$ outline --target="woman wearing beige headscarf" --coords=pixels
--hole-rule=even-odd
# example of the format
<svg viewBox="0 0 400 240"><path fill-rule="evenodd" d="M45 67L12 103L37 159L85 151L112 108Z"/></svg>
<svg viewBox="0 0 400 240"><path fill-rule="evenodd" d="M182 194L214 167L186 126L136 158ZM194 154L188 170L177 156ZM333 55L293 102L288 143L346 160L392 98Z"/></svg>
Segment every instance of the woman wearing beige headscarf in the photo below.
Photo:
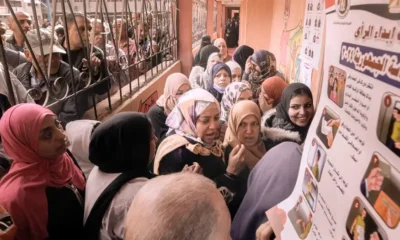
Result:
<svg viewBox="0 0 400 240"><path fill-rule="evenodd" d="M222 55L223 62L227 62L231 60L233 58L228 54L228 50L226 42L223 38L219 38L215 40L214 44L220 51L221 57Z"/></svg>
<svg viewBox="0 0 400 240"><path fill-rule="evenodd" d="M164 88L164 94L157 100L156 104L152 106L147 114L151 121L155 132L155 135L158 139L157 146L164 138L168 130L165 122L169 114L175 106L179 98L186 92L191 89L190 84L188 78L184 75L180 73L172 73L167 79Z"/></svg>
<svg viewBox="0 0 400 240"><path fill-rule="evenodd" d="M246 147L245 154L245 160L247 167L251 170L263 156L266 152L263 142L261 138L261 130L260 126L261 120L261 116L259 108L255 102L248 100L242 100L244 101L237 102L232 108L230 112L228 122L228 126L227 130L225 134L224 144L225 150L225 156L230 153L231 150L238 145L242 144Z"/></svg>
<svg viewBox="0 0 400 240"><path fill-rule="evenodd" d="M261 129L260 124L261 120L261 116L259 108L253 101L248 100L244 100L236 103L232 108L229 114L228 124L223 145L225 148L225 156L229 156L230 152L238 145L242 145L245 147L244 154L244 161L247 167L239 173L238 177L242 178L242 182L246 183L250 172L264 155L266 151L264 144L261 138ZM234 215L239 207L247 190L246 184L243 184L238 188L236 201L232 203L231 214ZM229 164L229 159L225 158L225 159Z"/></svg>

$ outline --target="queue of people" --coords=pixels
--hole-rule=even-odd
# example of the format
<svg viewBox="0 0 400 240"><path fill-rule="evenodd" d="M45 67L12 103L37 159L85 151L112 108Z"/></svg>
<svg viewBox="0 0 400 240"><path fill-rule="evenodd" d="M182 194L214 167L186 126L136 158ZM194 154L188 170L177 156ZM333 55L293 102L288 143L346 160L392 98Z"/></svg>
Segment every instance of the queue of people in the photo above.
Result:
<svg viewBox="0 0 400 240"><path fill-rule="evenodd" d="M264 212L289 196L296 182L304 142L314 115L313 97L310 89L302 83L287 83L284 77L276 68L275 56L267 50L255 50L248 46L240 46L232 56L228 55L225 39L217 39L212 46L210 37L205 36L189 77L179 73L168 75L163 94L147 113L130 112L118 113L102 122L63 116L69 114L75 103L67 101L59 112L39 105L37 101L30 99L18 101L15 106L2 106L0 125L1 142L7 161L13 164L0 171L4 176L0 181L0 224L0 238L21 240L30 239L115 239L138 240L202 239L265 240L274 239L273 231ZM78 29L72 23L66 32L73 40L64 38L47 45L44 57L38 53L42 50L34 45L36 35L29 29L25 34L33 50L24 50L27 62L15 68L16 78L23 90L27 90L35 84L42 88L41 66L37 67L31 56L46 64L51 56L51 82L62 76L67 79L68 86L84 90L84 81L80 82L81 73L92 67L87 73L93 80L111 74L109 59L103 55L112 50L126 62L138 62L137 45L125 32L128 26L124 20L117 20L115 29L122 41L116 47L103 38L104 26L96 20L91 21L76 13L66 16L67 21L77 21ZM92 30L96 31L94 45L77 41L80 33L88 34ZM106 84L98 84L93 91L100 96L108 91L110 86ZM79 101L87 107L93 104L87 95L81 95ZM94 48L93 54L88 61L85 57L87 47ZM129 76L141 74L139 67L132 72L118 72ZM45 29L40 29L42 36L52 39ZM120 71L114 66L113 71Z"/></svg>

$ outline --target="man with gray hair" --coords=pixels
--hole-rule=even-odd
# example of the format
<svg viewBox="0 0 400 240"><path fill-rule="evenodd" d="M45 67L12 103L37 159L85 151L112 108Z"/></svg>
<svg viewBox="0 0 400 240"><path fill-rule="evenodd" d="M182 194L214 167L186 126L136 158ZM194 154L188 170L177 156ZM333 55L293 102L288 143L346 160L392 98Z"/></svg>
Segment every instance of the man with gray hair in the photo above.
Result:
<svg viewBox="0 0 400 240"><path fill-rule="evenodd" d="M127 216L125 238L125 240L226 240L230 240L230 233L231 221L229 211L223 198L213 182L201 175L192 173L178 173L168 175L160 176L151 180L143 186L134 199Z"/></svg>

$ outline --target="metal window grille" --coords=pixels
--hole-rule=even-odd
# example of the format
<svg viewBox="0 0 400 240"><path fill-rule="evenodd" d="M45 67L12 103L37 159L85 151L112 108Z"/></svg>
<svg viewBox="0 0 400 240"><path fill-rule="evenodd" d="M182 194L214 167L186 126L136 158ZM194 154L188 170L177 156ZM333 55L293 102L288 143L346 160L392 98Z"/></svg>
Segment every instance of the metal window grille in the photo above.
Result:
<svg viewBox="0 0 400 240"><path fill-rule="evenodd" d="M55 34L55 29L59 26L64 27L65 37L65 47L69 61L74 51L70 48L70 38L68 29L74 27L78 29L77 16L69 24L66 16L70 13L76 13L78 8L87 20L96 19L91 22L85 21L84 32L78 30L79 40L84 48L84 58L89 59L95 51L94 32L96 26L88 26L92 23L100 22L104 28L103 34L107 37L102 49L104 61L115 60L113 70L107 65L107 77L102 74L93 74L101 70L92 66L90 61L87 61L85 70L80 72L79 76L72 75L72 82L62 78L58 78L54 81L50 81L50 64L46 65L44 60L40 63L33 53L32 58L33 66L47 66L36 68L42 77L43 86L27 89L29 95L38 103L50 108L62 105L68 101L74 102L77 111L80 107L79 93L89 96L90 107L94 112L95 118L99 119L97 105L98 101L108 101L108 111L110 112L130 97L176 61L177 61L177 11L176 0L121 0L117 1L103 0L94 1L90 0L58 0L51 3L43 13L51 12L51 27L46 28L51 31L51 43L59 40ZM119 55L120 39L122 28L114 28L116 19L123 19L127 26L125 30L132 41L127 42L127 61L124 65ZM8 92L13 92L5 51L4 43L0 41L1 62L3 66ZM37 8L44 7L40 5L36 8L35 0L31 0L33 26L35 26L38 38L42 39L39 27L43 27L42 16L38 16ZM14 11L14 6L12 2L22 2L16 1L5 1L12 19L18 27L19 31L24 32ZM108 85L106 92L100 95L95 92L99 85ZM107 55L109 46L118 46L114 49L116 58L114 59ZM26 49L32 53L31 45L24 33ZM10 105L17 103L13 94L9 94ZM67 62L71 72L74 72L73 62ZM43 44L40 40L40 49L43 57ZM51 63L52 52L50 52L48 62ZM135 53L129 52L131 48L136 49ZM145 43L141 43L141 38ZM157 43L158 49L154 44Z"/></svg>

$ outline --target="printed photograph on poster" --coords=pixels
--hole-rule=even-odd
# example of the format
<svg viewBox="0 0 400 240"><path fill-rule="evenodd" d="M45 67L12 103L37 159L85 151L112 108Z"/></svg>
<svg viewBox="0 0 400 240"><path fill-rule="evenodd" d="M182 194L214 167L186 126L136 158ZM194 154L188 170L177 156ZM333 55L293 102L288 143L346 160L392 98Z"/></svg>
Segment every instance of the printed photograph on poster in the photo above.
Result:
<svg viewBox="0 0 400 240"><path fill-rule="evenodd" d="M400 13L400 0L390 0L389 5L389 12L392 13Z"/></svg>
<svg viewBox="0 0 400 240"><path fill-rule="evenodd" d="M377 222L369 212L367 209L365 204L357 197L356 197L353 202L350 210L348 216L346 223L346 229L349 236L352 240L388 240L386 234L384 230Z"/></svg>
<svg viewBox="0 0 400 240"><path fill-rule="evenodd" d="M380 141L396 155L400 158L400 97L390 93L386 93L382 99L381 108L379 114L377 130L377 135Z"/></svg>
<svg viewBox="0 0 400 240"><path fill-rule="evenodd" d="M307 164L308 162L308 167L310 168L313 175L318 182L320 182L325 164L326 160L326 152L318 142L316 139L313 139L311 146L309 150Z"/></svg>
<svg viewBox="0 0 400 240"><path fill-rule="evenodd" d="M303 239L307 238L308 235L311 230L313 222L312 221L313 217L312 213L305 202L303 197L301 196L300 196L297 201L295 205L288 213L288 217L290 220L299 238Z"/></svg>
<svg viewBox="0 0 400 240"><path fill-rule="evenodd" d="M396 228L400 220L400 172L396 169L378 153L374 153L374 154L363 178L360 185L360 190L365 197L389 228Z"/></svg>
<svg viewBox="0 0 400 240"><path fill-rule="evenodd" d="M328 85L327 93L330 100L331 100L337 105L340 107L343 107L344 103L345 89L346 85L346 81L347 75L345 71L339 68L334 66L330 66L329 70Z"/></svg>
<svg viewBox="0 0 400 240"><path fill-rule="evenodd" d="M324 108L321 119L317 129L317 135L321 141L327 148L331 148L341 123L339 116L327 107Z"/></svg>
<svg viewBox="0 0 400 240"><path fill-rule="evenodd" d="M352 0L336 0L336 11L341 18L345 18L348 13L350 9L351 4L350 1Z"/></svg>
<svg viewBox="0 0 400 240"><path fill-rule="evenodd" d="M317 202L318 194L318 186L316 182L313 178L309 170L307 168L305 171L302 187L302 190L306 200L309 206L314 213L315 211Z"/></svg>

